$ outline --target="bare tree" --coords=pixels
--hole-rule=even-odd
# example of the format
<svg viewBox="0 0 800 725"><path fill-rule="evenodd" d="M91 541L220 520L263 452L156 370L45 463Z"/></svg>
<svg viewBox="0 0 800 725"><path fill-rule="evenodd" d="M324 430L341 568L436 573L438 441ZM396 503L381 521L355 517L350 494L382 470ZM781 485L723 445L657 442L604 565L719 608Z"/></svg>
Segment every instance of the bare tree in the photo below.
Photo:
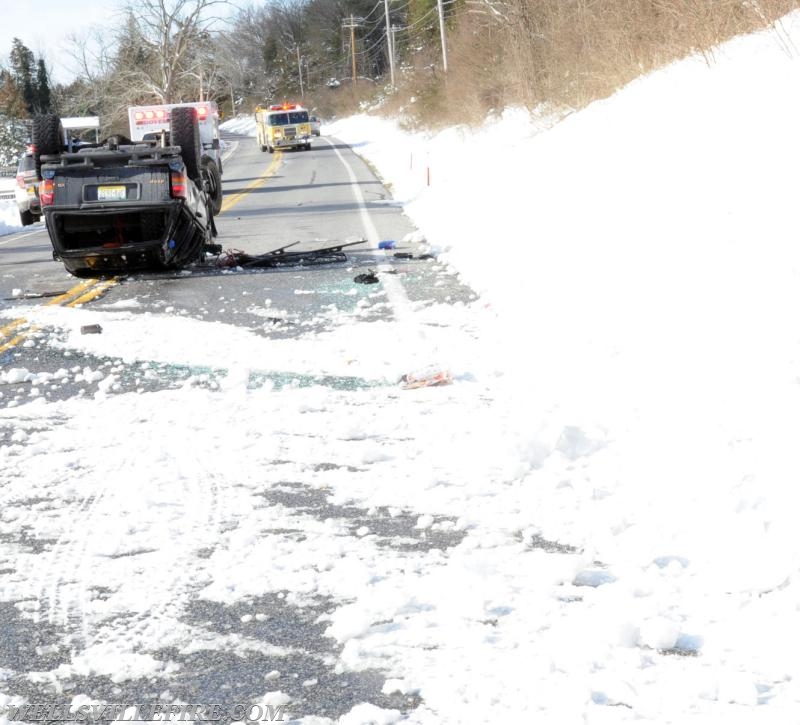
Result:
<svg viewBox="0 0 800 725"><path fill-rule="evenodd" d="M205 81L217 72L208 66L208 47L212 24L220 18L213 16L215 6L230 5L229 0L137 0L127 4L127 12L138 37L149 55L148 60L137 67L118 68L119 73L124 76L128 85L162 103L179 102L188 90L194 97ZM121 35L118 39L121 45L127 38Z"/></svg>
<svg viewBox="0 0 800 725"><path fill-rule="evenodd" d="M230 98L231 114L235 115L245 96L250 96L255 93L256 79L259 75L259 64L253 60L253 53L243 46L240 36L235 32L223 32L218 36L215 51L216 65L218 69L220 85L226 90Z"/></svg>

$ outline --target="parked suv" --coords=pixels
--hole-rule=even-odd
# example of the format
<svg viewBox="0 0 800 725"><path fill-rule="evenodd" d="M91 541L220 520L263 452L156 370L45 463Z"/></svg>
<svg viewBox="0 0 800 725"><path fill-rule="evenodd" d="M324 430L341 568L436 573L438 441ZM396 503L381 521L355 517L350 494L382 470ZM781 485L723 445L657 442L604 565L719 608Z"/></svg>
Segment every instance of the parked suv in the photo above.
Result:
<svg viewBox="0 0 800 725"><path fill-rule="evenodd" d="M38 193L39 178L33 153L30 149L21 155L17 169L15 195L22 225L27 226L40 220L42 213Z"/></svg>

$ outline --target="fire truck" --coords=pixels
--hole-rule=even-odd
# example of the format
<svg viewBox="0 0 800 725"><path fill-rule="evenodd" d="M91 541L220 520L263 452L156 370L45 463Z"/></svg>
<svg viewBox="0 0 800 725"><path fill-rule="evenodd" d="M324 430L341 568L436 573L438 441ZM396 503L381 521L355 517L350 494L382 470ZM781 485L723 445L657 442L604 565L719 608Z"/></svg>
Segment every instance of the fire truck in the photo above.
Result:
<svg viewBox="0 0 800 725"><path fill-rule="evenodd" d="M276 148L295 148L310 150L312 134L308 110L299 105L292 103L284 103L265 107L257 106L255 110L255 118L257 130L257 142L262 152L267 151L273 153Z"/></svg>
<svg viewBox="0 0 800 725"><path fill-rule="evenodd" d="M212 201L212 210L215 215L220 213L223 196L221 179L223 173L219 127L219 115L217 103L210 101L168 104L159 104L130 107L128 111L130 132L130 138L133 142L148 141L159 141L163 134L169 142L171 113L174 108L189 107L196 109L197 123L199 134L200 162L196 169L190 161L188 172L192 178L203 178Z"/></svg>

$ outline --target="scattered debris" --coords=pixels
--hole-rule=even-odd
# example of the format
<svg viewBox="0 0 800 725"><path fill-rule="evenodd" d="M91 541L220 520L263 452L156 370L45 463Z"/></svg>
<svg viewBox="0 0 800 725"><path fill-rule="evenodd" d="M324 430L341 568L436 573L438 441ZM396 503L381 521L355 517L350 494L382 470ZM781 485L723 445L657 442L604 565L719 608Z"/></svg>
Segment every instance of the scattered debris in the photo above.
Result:
<svg viewBox="0 0 800 725"><path fill-rule="evenodd" d="M394 249L396 245L396 241L392 240L384 240L379 242L378 248L384 250L389 250Z"/></svg>
<svg viewBox="0 0 800 725"><path fill-rule="evenodd" d="M374 284L379 282L378 277L374 270L370 270L366 273L363 273L358 275L354 278L354 282L361 284Z"/></svg>
<svg viewBox="0 0 800 725"><path fill-rule="evenodd" d="M404 374L399 381L402 389L414 389L422 387L428 387L445 385L453 383L451 372L436 368L429 368L412 373Z"/></svg>
<svg viewBox="0 0 800 725"><path fill-rule="evenodd" d="M351 242L340 243L317 249L287 252L286 250L297 245L299 241L290 243L266 253L257 255L251 255L236 249L229 249L222 253L216 261L216 266L227 268L235 267L250 268L271 268L287 266L298 266L312 264L321 264L347 261L346 255L341 251L346 247L364 243L366 239L362 239Z"/></svg>
<svg viewBox="0 0 800 725"><path fill-rule="evenodd" d="M98 334L102 333L102 329L101 325L97 324L92 324L90 325L85 325L80 327L81 334Z"/></svg>
<svg viewBox="0 0 800 725"><path fill-rule="evenodd" d="M12 293L12 297L3 298L3 301L11 301L19 299L34 299L55 297L67 294L67 290L48 292L41 292L23 291L15 289Z"/></svg>
<svg viewBox="0 0 800 725"><path fill-rule="evenodd" d="M393 256L398 259L413 259L413 254L408 252L396 252Z"/></svg>

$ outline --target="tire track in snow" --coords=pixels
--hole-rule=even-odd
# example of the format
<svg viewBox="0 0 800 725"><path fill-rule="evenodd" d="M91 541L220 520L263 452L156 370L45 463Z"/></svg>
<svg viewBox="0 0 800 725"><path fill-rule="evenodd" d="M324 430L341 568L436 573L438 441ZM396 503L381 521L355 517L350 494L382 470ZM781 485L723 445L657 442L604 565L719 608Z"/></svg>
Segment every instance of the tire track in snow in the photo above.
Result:
<svg viewBox="0 0 800 725"><path fill-rule="evenodd" d="M61 533L48 554L46 565L41 568L35 567L33 587L39 591L38 598L39 606L34 618L34 623L39 623L42 617L51 624L64 624L58 615L62 606L62 589L73 570L72 562L74 562L76 550L81 546L81 541L75 537L76 531L74 522L91 518L93 510L103 492L93 491L75 503L59 516L58 520L61 525Z"/></svg>
<svg viewBox="0 0 800 725"><path fill-rule="evenodd" d="M182 617L188 576L194 583L206 571L198 551L219 532L226 497L220 495L220 471L213 455L182 447L171 448L160 434L163 425L143 426L139 433L144 439L139 445L120 450L111 440L98 440L98 460L106 462L80 478L90 490L69 506L59 510L49 526L59 532L42 566L33 566L27 587L38 599L38 608L33 611L34 622L46 621L63 629L73 653L101 645L132 651L158 644L158 637ZM134 452L143 445L164 466L157 476L148 475ZM55 479L48 487L59 484Z"/></svg>
<svg viewBox="0 0 800 725"><path fill-rule="evenodd" d="M190 543L180 547L176 556L171 556L168 562L161 557L152 578L158 578L159 585L148 590L148 608L128 618L123 628L108 628L96 639L97 643L124 647L156 648L165 631L172 628L180 620L186 605L185 594L190 581L204 580L207 568L197 551L202 548L193 536L180 536L172 538ZM219 504L224 498L219 493L218 474L211 471L196 458L194 452L175 459L183 490L182 500L189 503L186 514L180 517L190 522L212 538L218 533L220 524ZM199 520L200 516L204 518L203 524Z"/></svg>

